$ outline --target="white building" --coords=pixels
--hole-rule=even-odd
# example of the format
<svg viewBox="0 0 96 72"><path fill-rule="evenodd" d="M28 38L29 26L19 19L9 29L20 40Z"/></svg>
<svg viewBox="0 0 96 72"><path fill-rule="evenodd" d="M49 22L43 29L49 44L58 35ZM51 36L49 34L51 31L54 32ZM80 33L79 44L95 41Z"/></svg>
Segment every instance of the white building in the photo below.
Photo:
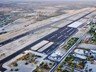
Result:
<svg viewBox="0 0 96 72"><path fill-rule="evenodd" d="M77 54L73 54L74 57L85 60L87 57L83 55Z"/></svg>
<svg viewBox="0 0 96 72"><path fill-rule="evenodd" d="M75 48L74 53L82 55L84 55L89 52L82 49L76 49Z"/></svg>
<svg viewBox="0 0 96 72"><path fill-rule="evenodd" d="M82 49L75 49L74 52L73 56L81 59L85 59L88 58L84 55L87 55L85 54L89 52Z"/></svg>

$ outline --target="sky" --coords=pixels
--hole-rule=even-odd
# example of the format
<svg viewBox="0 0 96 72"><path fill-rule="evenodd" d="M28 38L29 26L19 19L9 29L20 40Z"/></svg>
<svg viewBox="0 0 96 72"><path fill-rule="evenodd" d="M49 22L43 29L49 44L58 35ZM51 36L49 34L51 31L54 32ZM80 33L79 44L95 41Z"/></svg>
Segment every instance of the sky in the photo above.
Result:
<svg viewBox="0 0 96 72"><path fill-rule="evenodd" d="M96 0L0 0L1 1L96 1Z"/></svg>
<svg viewBox="0 0 96 72"><path fill-rule="evenodd" d="M27 2L34 1L38 2L38 1L42 2L43 1L60 1L58 2L63 1L68 1L66 2L75 1L84 1L82 2L87 1L87 2L91 1L89 2L95 1L96 3L96 0L4 0L0 0L0 3L5 2L18 2L18 1L22 2L26 2L27 1Z"/></svg>

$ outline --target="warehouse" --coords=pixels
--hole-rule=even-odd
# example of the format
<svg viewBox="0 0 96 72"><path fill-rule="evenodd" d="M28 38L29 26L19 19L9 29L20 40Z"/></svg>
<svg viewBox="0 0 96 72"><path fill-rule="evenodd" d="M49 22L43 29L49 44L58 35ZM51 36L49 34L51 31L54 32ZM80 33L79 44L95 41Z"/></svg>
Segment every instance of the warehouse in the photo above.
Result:
<svg viewBox="0 0 96 72"><path fill-rule="evenodd" d="M87 24L87 21L89 20L85 19L80 19L80 20L73 23L67 26L70 27L76 28L81 27L86 24Z"/></svg>
<svg viewBox="0 0 96 72"><path fill-rule="evenodd" d="M83 24L82 22L75 22L69 25L67 26L70 27L77 28Z"/></svg>

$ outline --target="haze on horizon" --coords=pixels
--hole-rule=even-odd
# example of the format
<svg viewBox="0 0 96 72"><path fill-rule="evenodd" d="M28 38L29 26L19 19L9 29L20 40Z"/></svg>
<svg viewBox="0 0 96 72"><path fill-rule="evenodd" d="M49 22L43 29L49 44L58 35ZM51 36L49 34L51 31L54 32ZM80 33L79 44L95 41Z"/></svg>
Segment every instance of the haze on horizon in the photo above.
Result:
<svg viewBox="0 0 96 72"><path fill-rule="evenodd" d="M70 1L68 2L73 1L89 1L87 2L92 1L90 2L95 1L96 1L96 0L0 0L0 2L10 2L8 1L16 2L20 1L23 2L28 1L26 2L33 1L41 1L39 2L46 1L68 1L66 2Z"/></svg>

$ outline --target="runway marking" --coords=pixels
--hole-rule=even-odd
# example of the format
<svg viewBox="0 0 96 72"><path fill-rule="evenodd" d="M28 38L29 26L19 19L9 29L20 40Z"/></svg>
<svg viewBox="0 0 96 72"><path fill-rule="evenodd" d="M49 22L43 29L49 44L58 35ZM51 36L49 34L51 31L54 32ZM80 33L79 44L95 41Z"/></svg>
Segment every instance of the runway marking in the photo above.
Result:
<svg viewBox="0 0 96 72"><path fill-rule="evenodd" d="M73 31L68 34L70 35L76 31L74 29Z"/></svg>
<svg viewBox="0 0 96 72"><path fill-rule="evenodd" d="M61 38L63 35L62 35L57 38L57 39Z"/></svg>
<svg viewBox="0 0 96 72"><path fill-rule="evenodd" d="M69 32L74 29L72 28L67 31L68 32Z"/></svg>
<svg viewBox="0 0 96 72"><path fill-rule="evenodd" d="M49 40L53 38L54 37L56 36L54 35L47 40Z"/></svg>

